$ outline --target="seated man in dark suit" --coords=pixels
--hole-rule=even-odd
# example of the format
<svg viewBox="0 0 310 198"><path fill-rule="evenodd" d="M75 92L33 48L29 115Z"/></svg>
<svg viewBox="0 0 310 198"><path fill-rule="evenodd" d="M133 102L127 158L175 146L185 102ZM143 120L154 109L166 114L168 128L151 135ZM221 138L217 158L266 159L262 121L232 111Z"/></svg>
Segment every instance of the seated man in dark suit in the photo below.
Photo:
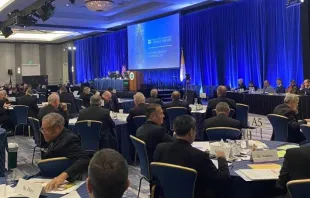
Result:
<svg viewBox="0 0 310 198"><path fill-rule="evenodd" d="M107 90L112 94L111 101L111 107L112 111L117 112L119 112L119 108L120 106L118 100L118 98L114 89L113 91L113 88L109 87Z"/></svg>
<svg viewBox="0 0 310 198"><path fill-rule="evenodd" d="M144 141L146 144L149 162L153 162L153 157L156 146L160 143L167 142L172 142L174 139L167 133L167 129L161 126L163 124L164 118L164 114L162 109L160 105L156 104L152 104L147 108L146 113L147 122L144 124L139 128L138 129L136 133L136 137Z"/></svg>
<svg viewBox="0 0 310 198"><path fill-rule="evenodd" d="M218 98L215 98L208 101L208 104L206 112L206 118L210 118L213 117L213 112L212 114L213 109L215 109L217 104L220 102L225 102L229 105L230 109L234 109L235 111L236 112L236 104L234 100L227 98L226 99L227 88L224 86L219 86L217 89L217 94ZM233 116L233 118L236 118L236 113Z"/></svg>
<svg viewBox="0 0 310 198"><path fill-rule="evenodd" d="M164 104L164 109L166 110L167 108L174 107L185 107L187 110L187 112L190 116L191 112L191 107L190 109L189 105L187 101L184 101L180 100L181 95L180 92L176 91L175 90L172 94L171 99L172 97L172 102L170 102L166 104Z"/></svg>
<svg viewBox="0 0 310 198"><path fill-rule="evenodd" d="M161 105L162 108L163 106L164 105L162 100L158 98L157 99L158 93L157 89L152 89L150 93L150 97L146 99L146 103L151 104L155 103Z"/></svg>
<svg viewBox="0 0 310 198"><path fill-rule="evenodd" d="M299 92L297 93L305 95L310 95L310 81L309 79L305 79L303 83L300 88Z"/></svg>
<svg viewBox="0 0 310 198"><path fill-rule="evenodd" d="M228 104L224 102L221 102L216 105L216 112L217 116L210 118L204 121L204 131L209 128L216 127L229 127L239 129L241 130L242 127L240 121L234 119L229 117L229 113L230 109ZM240 137L241 139L241 136Z"/></svg>
<svg viewBox="0 0 310 198"><path fill-rule="evenodd" d="M282 166L277 184L277 186L280 190L281 194L286 194L287 192L286 184L291 180L308 179L310 178L310 169L308 168L310 165L310 160L309 155L310 151L310 147L300 147L302 148L298 148L288 149L284 158L283 166Z"/></svg>
<svg viewBox="0 0 310 198"><path fill-rule="evenodd" d="M196 122L194 118L188 115L178 116L174 122L174 127L176 135L177 140L175 142L159 144L156 149L153 158L155 162L160 162L173 164L187 167L193 169L197 171L197 178L195 186L195 197L198 198L206 197L211 198L215 197L220 191L225 192L224 186L229 186L223 184L230 180L230 175L224 152L218 152L217 155L219 168L217 169L210 159L208 153L204 152L192 147L191 143L192 144L195 139L195 130Z"/></svg>
<svg viewBox="0 0 310 198"><path fill-rule="evenodd" d="M239 79L238 80L238 85L237 89L239 90L240 89L246 90L246 87L242 78L241 78Z"/></svg>
<svg viewBox="0 0 310 198"><path fill-rule="evenodd" d="M37 97L33 96L32 95L32 90L28 89L26 92L26 95L22 97L17 100L17 105L24 105L29 107L28 114L29 117L37 118L37 117L39 110L38 106L37 105Z"/></svg>
<svg viewBox="0 0 310 198"><path fill-rule="evenodd" d="M104 108L101 108L101 97L98 95L93 95L91 98L90 103L90 107L89 107L85 109L81 110L78 118L78 121L89 120L93 120L102 122L101 133L100 145L98 146L101 148L112 148L111 143L113 131L112 131L115 126L115 122L111 119L109 110Z"/></svg>
<svg viewBox="0 0 310 198"><path fill-rule="evenodd" d="M81 178L82 174L87 171L89 163L89 159L86 153L82 151L81 147L81 143L79 137L64 127L64 118L60 114L56 113L51 113L43 117L42 122L42 128L40 129L43 135L45 140L48 144L48 148L41 158L45 159L61 157L65 157L72 160L72 165L59 175L49 182L45 188L48 192L57 188L57 187L65 182L65 180L71 181Z"/></svg>
<svg viewBox="0 0 310 198"><path fill-rule="evenodd" d="M282 81L279 77L276 82L277 86L275 89L276 93L285 93L285 89L283 85L282 86Z"/></svg>
<svg viewBox="0 0 310 198"><path fill-rule="evenodd" d="M42 118L46 115L50 113L58 113L64 117L65 121L65 126L68 126L69 121L69 117L67 109L67 105L65 103L61 103L60 105L60 100L58 94L54 93L48 97L48 105L43 107L39 110L38 117L39 120L42 121Z"/></svg>
<svg viewBox="0 0 310 198"><path fill-rule="evenodd" d="M145 99L144 95L140 92L139 92L134 95L134 101L135 107L131 109L130 108L129 114L127 118L127 122L130 123L134 122L133 121L133 117L137 116L146 115L146 111L147 105L145 103Z"/></svg>
<svg viewBox="0 0 310 198"><path fill-rule="evenodd" d="M76 104L74 95L72 94L74 93L71 93L67 92L67 88L63 86L59 89L59 94L60 102L65 103L69 103L71 106L69 111L73 114L77 114L78 113Z"/></svg>
<svg viewBox="0 0 310 198"><path fill-rule="evenodd" d="M285 98L284 100L284 104L279 104L281 105L276 106L273 113L276 114L287 117L289 119L288 128L288 142L297 143L299 143L305 140L305 136L300 131L300 125L303 124L307 124L306 120L300 121L299 122L297 117L298 109L299 97L296 95L287 93Z"/></svg>
<svg viewBox="0 0 310 198"><path fill-rule="evenodd" d="M109 91L105 91L103 92L101 97L102 97L103 104L101 104L101 108L102 107L111 111L113 111L112 109L111 98L112 100L112 95Z"/></svg>
<svg viewBox="0 0 310 198"><path fill-rule="evenodd" d="M84 100L83 101L83 106L85 107L89 107L90 105L90 97L93 95L89 92L91 91L89 87L85 87L84 86L83 91L80 95L80 99Z"/></svg>
<svg viewBox="0 0 310 198"><path fill-rule="evenodd" d="M104 149L97 152L92 159L89 166L88 171L88 177L86 183L88 193L90 198L122 198L124 193L129 186L130 182L128 178L128 166L126 161L122 155L116 151L111 149Z"/></svg>

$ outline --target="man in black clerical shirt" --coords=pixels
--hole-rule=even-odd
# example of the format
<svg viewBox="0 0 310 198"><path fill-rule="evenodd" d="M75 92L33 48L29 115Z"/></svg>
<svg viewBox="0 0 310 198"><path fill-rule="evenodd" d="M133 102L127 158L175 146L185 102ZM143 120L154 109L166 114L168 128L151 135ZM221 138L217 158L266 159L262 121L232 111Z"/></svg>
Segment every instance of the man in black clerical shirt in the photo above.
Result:
<svg viewBox="0 0 310 198"><path fill-rule="evenodd" d="M218 170L215 166L210 159L208 153L204 152L192 147L191 143L192 144L195 139L195 130L196 122L194 118L188 115L182 115L177 118L174 122L174 127L176 135L177 140L173 142L169 143L163 143L158 145L155 151L153 159L154 159L154 162L160 162L173 164L187 167L193 169L197 171L197 178L195 186L195 198L201 198L205 197L212 198L222 193L226 193L230 192L224 188L229 186L226 182L230 180L230 174L225 156L223 152L217 152L218 164Z"/></svg>
<svg viewBox="0 0 310 198"><path fill-rule="evenodd" d="M171 96L172 100L171 102L164 104L164 109L166 110L167 108L176 107L185 107L187 110L187 112L190 116L191 112L191 108L189 107L189 103L186 101L184 101L180 100L181 96L180 92L176 91L174 91Z"/></svg>
<svg viewBox="0 0 310 198"><path fill-rule="evenodd" d="M36 118L38 114L39 110L37 103L37 97L36 97L32 95L33 93L31 89L29 89L26 91L26 95L22 97L17 100L17 105L24 105L29 107L28 114L29 118L30 117Z"/></svg>
<svg viewBox="0 0 310 198"><path fill-rule="evenodd" d="M162 100L158 98L158 93L157 89L152 89L150 93L150 97L146 99L146 103L151 104L155 103L161 105L163 108L163 102Z"/></svg>
<svg viewBox="0 0 310 198"><path fill-rule="evenodd" d="M71 181L71 182L81 177L81 175L88 170L87 169L89 163L89 159L87 155L81 148L81 143L79 137L64 127L64 118L60 114L56 113L50 113L43 117L42 122L42 128L40 129L43 135L45 140L48 144L48 147L42 158L45 159L61 157L66 157L72 161L72 165L51 181L46 185L45 189L48 191L52 191L65 182L65 180Z"/></svg>
<svg viewBox="0 0 310 198"><path fill-rule="evenodd" d="M167 142L171 142L175 139L167 133L167 129L161 126L163 124L164 118L164 114L162 109L160 105L156 104L152 104L147 108L146 113L147 122L144 124L139 128L138 129L136 133L137 138L141 139L142 140L146 143L146 146L148 154L149 162L153 162L153 156L156 146L160 143Z"/></svg>

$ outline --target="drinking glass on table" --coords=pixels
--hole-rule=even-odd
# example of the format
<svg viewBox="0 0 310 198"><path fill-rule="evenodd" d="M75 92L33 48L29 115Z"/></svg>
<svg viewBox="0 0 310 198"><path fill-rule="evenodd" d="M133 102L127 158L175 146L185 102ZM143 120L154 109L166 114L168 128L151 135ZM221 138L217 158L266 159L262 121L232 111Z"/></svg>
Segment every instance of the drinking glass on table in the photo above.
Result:
<svg viewBox="0 0 310 198"><path fill-rule="evenodd" d="M16 173L13 171L9 171L5 172L5 182L7 186L14 187L15 185Z"/></svg>
<svg viewBox="0 0 310 198"><path fill-rule="evenodd" d="M123 114L123 109L119 109L119 113L122 114Z"/></svg>
<svg viewBox="0 0 310 198"><path fill-rule="evenodd" d="M112 112L113 119L117 119L117 113L116 112Z"/></svg>

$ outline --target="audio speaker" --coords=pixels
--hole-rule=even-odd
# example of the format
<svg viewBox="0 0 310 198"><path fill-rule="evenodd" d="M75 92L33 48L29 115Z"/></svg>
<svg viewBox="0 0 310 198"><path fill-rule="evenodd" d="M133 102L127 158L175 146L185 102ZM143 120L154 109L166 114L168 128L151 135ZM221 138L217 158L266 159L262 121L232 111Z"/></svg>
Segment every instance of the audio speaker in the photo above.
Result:
<svg viewBox="0 0 310 198"><path fill-rule="evenodd" d="M12 69L8 69L8 75L11 76L13 75L13 70Z"/></svg>

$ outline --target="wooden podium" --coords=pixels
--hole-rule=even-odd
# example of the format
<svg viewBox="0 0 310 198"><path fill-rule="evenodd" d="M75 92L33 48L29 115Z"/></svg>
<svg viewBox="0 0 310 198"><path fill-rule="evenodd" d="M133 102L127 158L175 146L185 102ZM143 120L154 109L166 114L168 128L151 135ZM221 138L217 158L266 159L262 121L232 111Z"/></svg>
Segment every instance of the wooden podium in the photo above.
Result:
<svg viewBox="0 0 310 198"><path fill-rule="evenodd" d="M129 76L129 90L132 91L136 91L140 89L142 84L143 84L144 80L144 77L142 72L136 71L130 71Z"/></svg>

